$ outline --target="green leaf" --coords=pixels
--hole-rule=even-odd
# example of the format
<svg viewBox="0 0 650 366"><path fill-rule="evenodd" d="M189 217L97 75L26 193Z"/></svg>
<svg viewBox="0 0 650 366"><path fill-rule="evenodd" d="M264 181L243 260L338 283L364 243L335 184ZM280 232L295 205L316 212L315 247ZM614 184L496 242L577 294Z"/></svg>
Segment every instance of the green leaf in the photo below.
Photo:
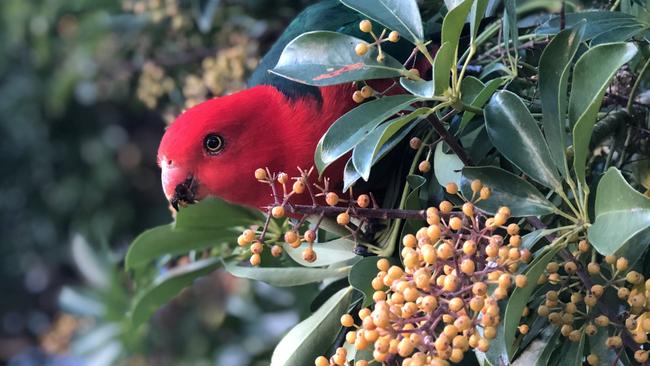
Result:
<svg viewBox="0 0 650 366"><path fill-rule="evenodd" d="M650 27L642 25L630 25L609 30L600 34L592 39L591 46L595 46L600 44L609 43L628 41L639 34L645 31Z"/></svg>
<svg viewBox="0 0 650 366"><path fill-rule="evenodd" d="M606 255L616 254L621 255L628 254L637 257L644 252L649 243L647 239L650 232L650 199L638 192L626 182L620 172L614 168L610 168L600 181L597 190L595 207L596 217L595 221L588 230L589 241L601 254Z"/></svg>
<svg viewBox="0 0 650 366"><path fill-rule="evenodd" d="M372 297L375 291L372 287L371 282L378 272L376 264L382 257L373 256L364 258L353 266L348 276L348 280L351 286L360 292L364 295L364 301L362 307L369 307L374 302ZM394 265L397 261L393 258L386 258Z"/></svg>
<svg viewBox="0 0 650 366"><path fill-rule="evenodd" d="M206 275L218 268L221 264L221 259L216 257L196 261L190 264L174 268L155 279L148 287L138 292L129 315L133 326L136 327L147 321L154 312L161 306L169 302L172 298L176 296L186 287L192 284L195 279Z"/></svg>
<svg viewBox="0 0 650 366"><path fill-rule="evenodd" d="M586 337L583 331L579 342L569 342L570 344L569 351L565 353L565 358L563 358L562 363L563 365L572 366L582 366L584 362L582 362L584 350L585 340Z"/></svg>
<svg viewBox="0 0 650 366"><path fill-rule="evenodd" d="M230 204L222 200L209 198L179 210L175 223L156 227L141 233L130 246L125 258L125 267L129 270L141 268L164 255L175 255L211 247L223 243L236 240L237 233L231 228L253 222L257 217L255 213L242 207Z"/></svg>
<svg viewBox="0 0 650 366"><path fill-rule="evenodd" d="M589 40L605 32L623 27L641 25L640 21L632 15L620 12L602 11L587 11L578 13L568 13L565 17L567 28L572 27L582 21L586 21L583 39L585 41ZM560 32L560 16L555 16L537 29L536 34L554 34Z"/></svg>
<svg viewBox="0 0 650 366"><path fill-rule="evenodd" d="M583 54L575 64L571 94L569 101L569 120L573 130L573 138L574 152L573 167L579 182L586 186L585 176L586 162L589 151L589 144L596 119L607 86L617 70L630 60L637 52L637 47L631 43L615 43L600 45L592 48Z"/></svg>
<svg viewBox="0 0 650 366"><path fill-rule="evenodd" d="M569 175L565 152L566 148L566 119L568 94L567 88L571 62L579 47L584 31L584 23L582 22L557 34L544 50L541 56L539 64L539 85L543 116L542 120L544 132L550 151L552 159L559 171L568 177Z"/></svg>
<svg viewBox="0 0 650 366"><path fill-rule="evenodd" d="M450 43L446 42L439 48L435 56L434 60L432 74L433 72L434 95L441 96L450 88L450 78L451 68L454 67L454 59L456 54Z"/></svg>
<svg viewBox="0 0 650 366"><path fill-rule="evenodd" d="M326 167L344 155L357 145L362 138L373 130L381 123L398 112L403 110L413 103L420 99L417 97L406 95L399 95L395 96L388 96L362 104L342 116L332 125L321 139L316 149L314 160L320 173L324 171Z"/></svg>
<svg viewBox="0 0 650 366"><path fill-rule="evenodd" d="M345 277L348 273L350 267L334 268L318 268L296 267L249 267L239 266L233 263L225 263L225 269L231 274L236 277L261 281L273 286L280 287L289 287L302 285L310 283L318 282L329 279Z"/></svg>
<svg viewBox="0 0 650 366"><path fill-rule="evenodd" d="M551 355L555 352L559 345L560 336L561 334L559 329L555 329L552 335L546 344L536 363L535 362L535 366L547 366Z"/></svg>
<svg viewBox="0 0 650 366"><path fill-rule="evenodd" d="M476 38L478 31L480 27L481 21L483 18L489 2L488 0L477 0L472 2L472 6L470 12L470 28L472 44Z"/></svg>
<svg viewBox="0 0 650 366"><path fill-rule="evenodd" d="M504 4L503 28L503 41L505 45L509 45L505 52L511 53L510 49L514 50L513 51L514 57L516 62L518 55L519 44L518 40L519 34L518 34L516 0L503 0Z"/></svg>
<svg viewBox="0 0 650 366"><path fill-rule="evenodd" d="M469 13L472 7L474 0L465 0L447 13L443 20L441 38L441 44L449 43L450 50L455 59L461 33Z"/></svg>
<svg viewBox="0 0 650 366"><path fill-rule="evenodd" d="M468 80L474 79L479 82L484 86L477 95L473 97L469 103L469 105L475 108L482 108L486 102L490 99L494 92L509 79L505 77L496 78L491 80L486 84L484 84L477 79L471 76L462 79L464 84ZM462 133L462 132L475 115L473 112L465 111L458 129L458 134ZM462 91L462 84L461 86L461 93Z"/></svg>
<svg viewBox="0 0 650 366"><path fill-rule="evenodd" d="M339 320L342 315L346 313L351 302L353 291L350 286L341 290L335 294L313 314L290 330L276 346L271 359L271 366L303 366L313 364L315 358L326 353L333 342L341 328Z"/></svg>
<svg viewBox="0 0 650 366"><path fill-rule="evenodd" d="M357 257L354 251L355 245L355 241L345 238L337 239L325 242L319 242L317 249L317 259L313 262L308 262L303 259L302 252L309 246L306 242L297 248L294 248L287 244L283 244L285 252L295 261L299 264L306 267L321 267L351 260Z"/></svg>
<svg viewBox="0 0 650 366"><path fill-rule="evenodd" d="M370 174L371 167L382 146L392 137L396 134L406 125L419 116L430 112L430 108L420 108L404 116L399 117L380 125L362 139L356 146L353 151L352 157L352 161L356 170L364 180L368 181Z"/></svg>
<svg viewBox="0 0 650 366"><path fill-rule="evenodd" d="M387 28L399 32L401 36L407 39L413 43L421 43L424 39L422 20L417 4L415 0L341 0L341 3L361 13L378 22Z"/></svg>
<svg viewBox="0 0 650 366"><path fill-rule="evenodd" d="M536 122L520 98L516 95L508 91L501 91L494 94L494 95L484 110L484 116L489 137L496 149L524 173L539 183L553 189L557 190L561 188L560 178L551 158L548 146Z"/></svg>
<svg viewBox="0 0 650 366"><path fill-rule="evenodd" d="M486 186L490 188L492 193L489 199L480 201L475 205L485 211L491 214L495 214L501 206L509 206L512 216L517 217L543 215L553 213L556 209L554 205L549 201L530 183L511 173L496 167L486 166L484 167L467 167L463 168L462 173L461 190L466 197L472 197L472 193L470 185L472 180L478 179Z"/></svg>
<svg viewBox="0 0 650 366"><path fill-rule="evenodd" d="M529 249L529 250L533 251L532 248L545 236L553 232L552 230L548 229L539 229L531 232L522 236L521 248Z"/></svg>
<svg viewBox="0 0 650 366"><path fill-rule="evenodd" d="M547 264L554 258L556 253L561 249L561 246L547 247L549 249L543 251L529 264L524 273L529 278L526 286L520 288L516 286L508 300L505 312L503 316L504 333L503 334L508 355L511 359L514 354L515 337L524 308L530 299L530 297L537 285L537 279L541 276L545 269Z"/></svg>
<svg viewBox="0 0 650 366"><path fill-rule="evenodd" d="M434 84L433 80L428 81L426 80L413 80L403 77L400 80L400 85L406 90L410 93L417 96L425 98L431 98L434 94Z"/></svg>
<svg viewBox="0 0 650 366"><path fill-rule="evenodd" d="M448 183L457 183L460 187L462 172L464 165L455 153L449 154L444 153L443 148L444 142L439 142L436 146L434 153L434 162L433 164L435 176L440 185L444 186Z"/></svg>
<svg viewBox="0 0 650 366"><path fill-rule="evenodd" d="M329 31L315 31L305 33L297 37L288 44L283 51L276 66L270 72L294 81L305 84L319 86L335 85L360 80L379 79L403 76L406 72L402 64L391 56L384 53L385 58L381 63L376 60L378 52L376 47L369 47L368 53L359 57L355 52L356 45L360 43L369 44L362 40L351 36Z"/></svg>
<svg viewBox="0 0 650 366"><path fill-rule="evenodd" d="M406 125L397 132L391 136L388 140L381 144L378 151L373 155L372 166L373 166L401 142L418 123L414 122ZM344 172L344 186L343 190L344 192L358 180L361 176L355 167L351 157L346 164Z"/></svg>

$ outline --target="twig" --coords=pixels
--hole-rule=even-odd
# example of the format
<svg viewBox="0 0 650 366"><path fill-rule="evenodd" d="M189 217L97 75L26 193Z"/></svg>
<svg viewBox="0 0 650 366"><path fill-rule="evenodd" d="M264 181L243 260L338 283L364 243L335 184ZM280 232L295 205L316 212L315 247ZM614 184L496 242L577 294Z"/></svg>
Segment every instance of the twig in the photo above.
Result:
<svg viewBox="0 0 650 366"><path fill-rule="evenodd" d="M431 124L431 125L438 135L443 139L459 158L462 161L464 165L469 166L474 165L471 159L463 147L459 143L455 137L450 134L448 130L444 127L439 119L435 115L431 115L425 119ZM443 120L448 116L455 112L453 111L443 117Z"/></svg>

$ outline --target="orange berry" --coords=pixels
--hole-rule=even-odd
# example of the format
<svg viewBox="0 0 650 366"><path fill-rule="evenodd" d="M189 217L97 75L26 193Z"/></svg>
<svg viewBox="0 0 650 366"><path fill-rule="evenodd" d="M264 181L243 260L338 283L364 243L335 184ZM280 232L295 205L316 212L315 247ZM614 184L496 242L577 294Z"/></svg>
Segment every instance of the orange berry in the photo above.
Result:
<svg viewBox="0 0 650 366"><path fill-rule="evenodd" d="M431 163L425 160L421 162L420 162L418 166L418 170L423 173L425 173L429 172L431 168Z"/></svg>
<svg viewBox="0 0 650 366"><path fill-rule="evenodd" d="M338 204L339 202L339 196L334 192L328 192L326 195L326 203L331 206L334 206Z"/></svg>
<svg viewBox="0 0 650 366"><path fill-rule="evenodd" d="M261 262L261 256L258 254L254 254L250 257L249 261L252 266L259 266Z"/></svg>
<svg viewBox="0 0 650 366"><path fill-rule="evenodd" d="M354 102L358 104L362 103L365 99L361 93L360 91L354 91L352 95L352 98Z"/></svg>
<svg viewBox="0 0 650 366"><path fill-rule="evenodd" d="M449 182L445 187L445 189L448 194L454 195L458 193L458 187L456 183L452 182Z"/></svg>
<svg viewBox="0 0 650 366"><path fill-rule="evenodd" d="M471 202L467 202L463 204L462 209L463 212L466 216L471 217L474 215L474 206Z"/></svg>
<svg viewBox="0 0 650 366"><path fill-rule="evenodd" d="M268 178L266 170L261 168L257 168L259 169L256 169L254 174L256 179L259 180L265 180Z"/></svg>
<svg viewBox="0 0 650 366"><path fill-rule="evenodd" d="M304 233L304 239L309 243L313 243L316 239L316 233L314 230L310 229Z"/></svg>
<svg viewBox="0 0 650 366"><path fill-rule="evenodd" d="M371 201L369 196L365 194L361 194L363 195L358 196L357 201L357 205L362 208L366 208L369 207Z"/></svg>
<svg viewBox="0 0 650 366"><path fill-rule="evenodd" d="M340 321L342 326L345 327L351 327L354 325L354 321L353 317L349 314L345 314L341 317Z"/></svg>
<svg viewBox="0 0 650 366"><path fill-rule="evenodd" d="M359 26L359 28L362 32L367 33L371 32L372 30L372 24L370 20L365 19L365 20L360 21Z"/></svg>
<svg viewBox="0 0 650 366"><path fill-rule="evenodd" d="M261 242L257 241L251 247L251 252L255 254L261 254L263 251L264 246L263 245Z"/></svg>
<svg viewBox="0 0 650 366"><path fill-rule="evenodd" d="M302 256L304 260L310 263L314 262L317 258L317 256L315 252L312 247L308 247L302 252Z"/></svg>
<svg viewBox="0 0 650 366"><path fill-rule="evenodd" d="M280 173L277 178L277 181L281 184L286 184L289 180L289 178L287 174L285 173Z"/></svg>
<svg viewBox="0 0 650 366"><path fill-rule="evenodd" d="M491 194L491 191L489 187L482 187L480 191L480 197L482 200L486 200L490 198Z"/></svg>
<svg viewBox="0 0 650 366"><path fill-rule="evenodd" d="M306 186L302 179L297 179L293 184L292 190L297 194L301 194L305 192Z"/></svg>
<svg viewBox="0 0 650 366"><path fill-rule="evenodd" d="M364 55L368 52L369 48L367 44L365 43L358 43L355 47L355 52L358 56L362 56ZM359 95L361 96L360 92Z"/></svg>
<svg viewBox="0 0 650 366"><path fill-rule="evenodd" d="M277 218L281 218L285 216L285 210L283 206L275 206L274 208L273 206L271 213L273 217Z"/></svg>
<svg viewBox="0 0 650 366"><path fill-rule="evenodd" d="M395 43L399 41L400 37L399 33L397 31L393 31L389 33L388 40L391 42Z"/></svg>
<svg viewBox="0 0 650 366"><path fill-rule="evenodd" d="M363 97L367 99L368 98L372 97L374 95L374 91L373 88L368 85L364 85L360 91Z"/></svg>
<svg viewBox="0 0 650 366"><path fill-rule="evenodd" d="M323 356L319 356L315 361L315 366L330 366L330 364L327 358Z"/></svg>
<svg viewBox="0 0 650 366"><path fill-rule="evenodd" d="M439 208L442 213L447 214L452 211L453 207L453 204L450 202L445 200L445 201L440 202L439 207Z"/></svg>
<svg viewBox="0 0 650 366"><path fill-rule="evenodd" d="M345 225L349 224L350 220L350 217L348 213L347 212L343 212L339 214L336 219L338 224L341 225Z"/></svg>
<svg viewBox="0 0 650 366"><path fill-rule="evenodd" d="M249 228L242 233L242 235L247 242L252 242L255 238L255 232Z"/></svg>
<svg viewBox="0 0 650 366"><path fill-rule="evenodd" d="M457 231L461 229L463 225L463 224L462 220L458 217L452 217L449 221L449 226L452 230Z"/></svg>
<svg viewBox="0 0 650 366"><path fill-rule="evenodd" d="M526 286L527 284L528 279L527 279L526 275L520 275L522 274L515 276L515 285L520 288L522 288Z"/></svg>
<svg viewBox="0 0 650 366"><path fill-rule="evenodd" d="M281 246L277 245L273 245L271 249L271 253L273 257L278 257L283 253L283 249Z"/></svg>

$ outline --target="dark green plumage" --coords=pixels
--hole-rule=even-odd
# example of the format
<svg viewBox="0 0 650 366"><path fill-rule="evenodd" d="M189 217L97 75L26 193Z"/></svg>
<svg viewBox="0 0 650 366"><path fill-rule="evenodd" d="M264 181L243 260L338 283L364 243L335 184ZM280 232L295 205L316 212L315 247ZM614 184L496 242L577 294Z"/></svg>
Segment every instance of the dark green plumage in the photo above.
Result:
<svg viewBox="0 0 650 366"><path fill-rule="evenodd" d="M267 72L276 65L279 58L286 45L298 36L306 32L319 30L328 31L334 31L354 36L369 41L373 40L370 36L361 32L358 26L359 22L367 17L345 6L337 0L325 0L310 6L297 15L267 53L261 60L259 65L247 82L249 87L260 85L273 85L290 98L300 97L310 95L320 99L320 93L317 87L303 85ZM406 60L414 47L405 41L401 41L396 44L383 44L385 51L399 60ZM382 29L378 25L376 29Z"/></svg>

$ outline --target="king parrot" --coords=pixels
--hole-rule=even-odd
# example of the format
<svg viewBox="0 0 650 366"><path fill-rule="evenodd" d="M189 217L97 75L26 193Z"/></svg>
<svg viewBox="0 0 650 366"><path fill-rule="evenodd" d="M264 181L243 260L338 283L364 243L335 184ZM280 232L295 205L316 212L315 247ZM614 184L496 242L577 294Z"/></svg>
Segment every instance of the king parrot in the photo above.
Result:
<svg viewBox="0 0 650 366"><path fill-rule="evenodd" d="M249 88L233 94L211 99L185 111L166 130L159 146L158 163L162 170L161 177L165 196L177 210L179 203L190 203L208 196L216 196L229 202L260 209L270 203L270 194L251 178L255 169L266 166L273 172L296 172L297 167L305 169L313 166L314 151L320 138L337 119L356 106L351 96L357 88L351 83L323 87L307 86L267 72L277 63L284 47L293 39L304 32L315 30L336 31L364 38L357 24L366 17L333 0L327 0L308 7L296 17L264 57L248 82ZM400 60L406 60L414 48L405 41L401 41L386 48L388 53ZM332 187L342 187L344 161L332 165L326 172Z"/></svg>

